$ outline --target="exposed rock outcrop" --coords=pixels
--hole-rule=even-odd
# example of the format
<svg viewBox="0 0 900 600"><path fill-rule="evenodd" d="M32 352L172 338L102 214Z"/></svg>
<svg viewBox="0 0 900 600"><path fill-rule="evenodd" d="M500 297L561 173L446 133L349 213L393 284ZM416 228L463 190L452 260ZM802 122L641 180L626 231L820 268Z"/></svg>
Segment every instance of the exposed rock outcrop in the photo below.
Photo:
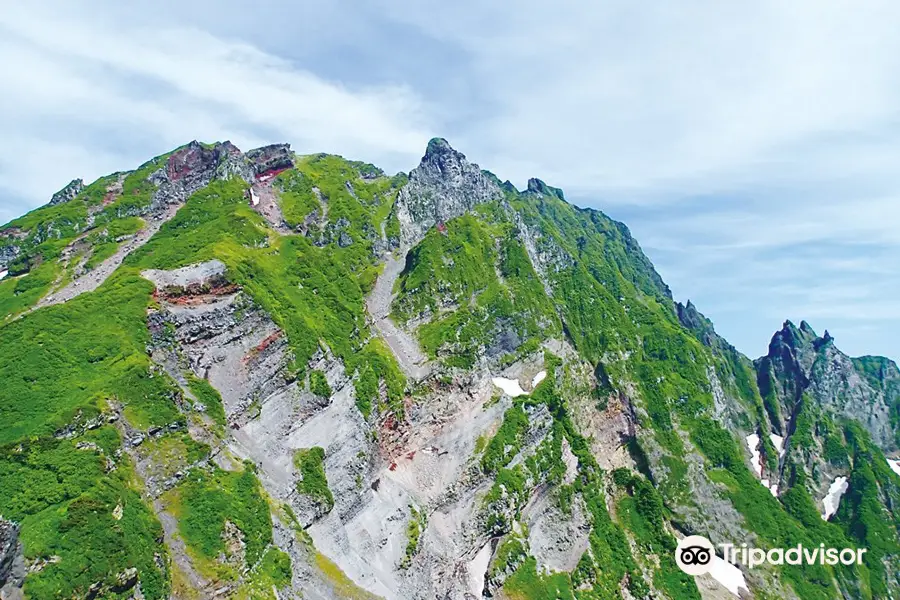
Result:
<svg viewBox="0 0 900 600"><path fill-rule="evenodd" d="M70 201L76 197L85 188L83 179L79 178L71 181L63 188L52 195L49 205L55 205Z"/></svg>
<svg viewBox="0 0 900 600"><path fill-rule="evenodd" d="M788 426L786 422L806 392L817 405L840 416L858 420L868 431L874 442L887 452L897 449L897 434L889 417L900 401L900 371L892 361L879 357L850 358L836 347L830 334L819 337L808 323L802 321L799 328L787 320L782 329L773 336L767 355L756 361L759 387L763 397L770 395L778 401L779 415L770 410L770 416L782 431Z"/></svg>
<svg viewBox="0 0 900 600"><path fill-rule="evenodd" d="M26 572L19 535L20 528L18 524L0 517L0 597L7 598L18 598L22 597L20 593Z"/></svg>
<svg viewBox="0 0 900 600"><path fill-rule="evenodd" d="M150 207L153 212L159 212L169 205L183 203L190 195L206 186L215 179L226 179L236 175L249 182L253 180L254 174L252 168L245 157L238 148L228 141L211 145L205 145L194 141L175 151L168 159L164 167L152 174L150 178L158 187Z"/></svg>
<svg viewBox="0 0 900 600"><path fill-rule="evenodd" d="M293 166L293 157L288 143L270 145L250 150L245 155L253 170L254 174L258 177L264 176L271 173L289 168Z"/></svg>
<svg viewBox="0 0 900 600"><path fill-rule="evenodd" d="M402 244L412 244L422 238L427 230L437 224L462 215L478 204L502 198L503 193L495 179L487 175L476 165L469 162L463 154L455 150L443 138L434 138L429 143L419 166L410 173L408 182L400 191L395 206L396 214L400 223Z"/></svg>
<svg viewBox="0 0 900 600"><path fill-rule="evenodd" d="M0 245L0 270L4 270L11 262L17 258L21 251L21 247L15 244L7 244L5 245Z"/></svg>

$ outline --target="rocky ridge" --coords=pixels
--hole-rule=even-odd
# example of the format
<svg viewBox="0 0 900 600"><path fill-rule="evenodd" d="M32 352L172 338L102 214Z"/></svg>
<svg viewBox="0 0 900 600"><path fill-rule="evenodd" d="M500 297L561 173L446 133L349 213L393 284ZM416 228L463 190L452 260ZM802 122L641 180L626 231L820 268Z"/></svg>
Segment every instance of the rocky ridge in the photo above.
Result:
<svg viewBox="0 0 900 600"><path fill-rule="evenodd" d="M133 468L142 494L161 526L154 564L167 565L173 597L185 596L184 579L203 597L267 597L423 599L526 598L557 585L554 597L639 598L711 598L731 594L712 578L698 587L676 569L670 552L678 536L702 533L715 541L750 540L762 545L793 542L821 529L838 541L860 543L870 513L888 515L900 496L886 459L895 451L899 371L888 359L847 357L804 322L776 333L767 356L752 363L725 341L692 303L678 304L626 228L598 212L568 206L561 191L533 178L521 192L474 165L442 139L434 139L410 176L388 182L382 174L346 161L322 178L323 162L298 164L286 144L241 153L232 144L188 144L148 167L149 204L122 209L159 225L137 244L121 246L95 285L64 294L60 302L110 293L101 285L114 271L155 289L141 308L149 368L142 381L164 381L159 424L145 424L140 408L151 395L98 394L105 412L55 438L104 455L107 474ZM863 573L824 570L816 579L766 568L744 573L750 592L791 598L874 597L898 591L897 552L885 546ZM214 218L203 247L161 225L211 185L221 192L195 218L198 229ZM155 594L150 573L130 566L71 594ZM251 192L264 186L289 217L329 233L313 238L258 210ZM814 512L838 476L850 482L835 514L822 520ZM43 553L37 560L48 566L29 575L33 591L74 558ZM18 525L0 526L0 586L9 566ZM107 455L104 438L81 440L106 427L116 430L124 445ZM282 174L288 171L310 195L288 198ZM98 506L93 489L59 506ZM399 256L385 256L392 227L401 241ZM198 530L197 514L215 514L222 531L210 522ZM131 518L115 502L110 519ZM186 253L171 262L164 251L172 247ZM887 517L881 539L897 535ZM0 460L20 461L14 445ZM3 236L18 239L23 232L8 227ZM377 200L362 187L378 184Z"/></svg>
<svg viewBox="0 0 900 600"><path fill-rule="evenodd" d="M472 210L476 205L502 198L503 194L496 182L482 172L478 166L469 162L463 154L455 150L443 138L434 138L429 143L420 165L409 174L409 182L401 190L396 202L395 209L401 228L401 242L408 246L422 238L428 229Z"/></svg>

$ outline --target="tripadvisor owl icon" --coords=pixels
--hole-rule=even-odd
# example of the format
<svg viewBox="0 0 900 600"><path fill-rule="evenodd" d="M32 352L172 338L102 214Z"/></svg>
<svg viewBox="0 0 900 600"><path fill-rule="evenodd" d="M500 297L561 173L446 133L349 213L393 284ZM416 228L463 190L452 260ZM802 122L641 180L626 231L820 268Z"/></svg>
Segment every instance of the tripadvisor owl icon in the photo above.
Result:
<svg viewBox="0 0 900 600"><path fill-rule="evenodd" d="M678 544L675 553L676 562L680 569L686 573L694 576L706 574L711 570L715 555L712 543L704 537L695 535L683 538Z"/></svg>

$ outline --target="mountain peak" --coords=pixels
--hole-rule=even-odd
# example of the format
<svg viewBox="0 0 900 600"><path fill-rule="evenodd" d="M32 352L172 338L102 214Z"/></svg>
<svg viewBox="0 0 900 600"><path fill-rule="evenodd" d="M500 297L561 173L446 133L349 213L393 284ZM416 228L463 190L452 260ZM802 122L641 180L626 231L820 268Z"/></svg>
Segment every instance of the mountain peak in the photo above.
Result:
<svg viewBox="0 0 900 600"><path fill-rule="evenodd" d="M70 201L76 197L85 187L82 178L71 180L64 188L53 194L49 203L50 205L54 205Z"/></svg>
<svg viewBox="0 0 900 600"><path fill-rule="evenodd" d="M445 138L439 137L434 137L429 140L426 148L425 157L436 155L443 155L457 153Z"/></svg>
<svg viewBox="0 0 900 600"><path fill-rule="evenodd" d="M396 212L401 228L401 236L403 244L410 244L421 239L432 226L462 215L478 204L502 198L503 192L496 177L481 170L479 166L468 161L463 153L454 150L444 138L432 138L420 163L409 175L409 181L400 191L396 205Z"/></svg>
<svg viewBox="0 0 900 600"><path fill-rule="evenodd" d="M562 200L565 200L563 192L561 189L549 185L539 178L530 178L527 183L527 191L536 194L547 196L555 196Z"/></svg>

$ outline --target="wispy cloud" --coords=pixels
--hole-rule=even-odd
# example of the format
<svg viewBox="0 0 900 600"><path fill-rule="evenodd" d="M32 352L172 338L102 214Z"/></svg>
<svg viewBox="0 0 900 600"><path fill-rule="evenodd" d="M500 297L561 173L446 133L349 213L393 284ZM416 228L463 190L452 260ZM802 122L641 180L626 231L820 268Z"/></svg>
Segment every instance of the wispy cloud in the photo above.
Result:
<svg viewBox="0 0 900 600"><path fill-rule="evenodd" d="M900 293L900 122L900 5L890 0L765 0L742 4L679 0L657 3L522 0L514 6L465 0L341 0L313 3L261 0L250 10L239 0L48 1L6 7L0 17L0 58L6 67L0 117L5 136L0 153L0 188L11 200L0 203L0 221L39 203L69 179L128 167L190 139L231 139L243 147L286 139L301 151L338 152L395 170L412 168L430 135L443 135L475 161L521 186L534 175L562 188L577 203L601 208L627 223L679 298L692 298L739 349L758 355L782 319L817 319L852 353L878 352L900 357L900 319L893 308Z"/></svg>
<svg viewBox="0 0 900 600"><path fill-rule="evenodd" d="M33 5L8 5L0 15L0 59L5 65L5 92L0 98L0 123L4 131L4 148L0 153L0 183L11 195L31 200L40 191L45 196L74 176L96 177L109 170L130 168L151 156L192 139L217 140L230 139L244 147L277 140L290 140L299 151L330 151L359 156L376 155L393 168L405 167L416 159L430 132L421 98L407 85L351 86L323 78L241 40L223 38L200 30L164 26L144 27L137 21L110 22L86 11L88 3L42 9ZM3 218L25 208L21 202L3 205Z"/></svg>

